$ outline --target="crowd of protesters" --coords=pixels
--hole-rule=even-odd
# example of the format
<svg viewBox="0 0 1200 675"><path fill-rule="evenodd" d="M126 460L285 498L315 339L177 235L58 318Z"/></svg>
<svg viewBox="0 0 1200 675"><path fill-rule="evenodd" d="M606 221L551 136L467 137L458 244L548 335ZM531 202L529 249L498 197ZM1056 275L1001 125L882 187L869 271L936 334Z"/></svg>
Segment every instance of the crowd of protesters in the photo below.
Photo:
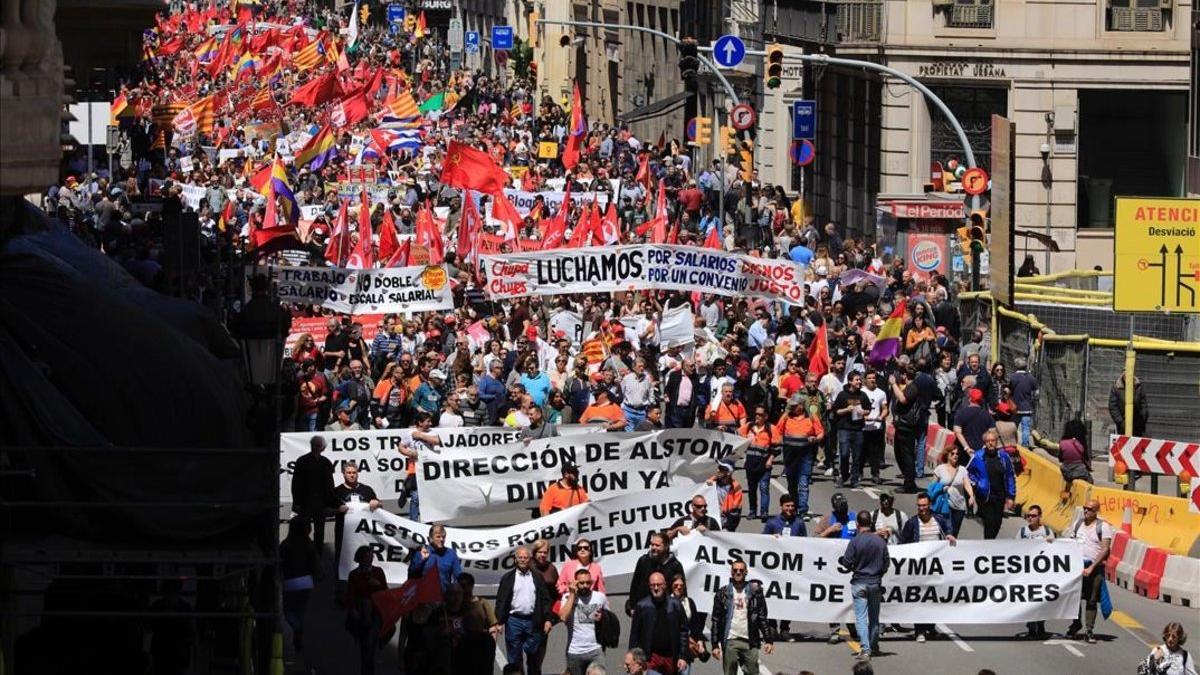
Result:
<svg viewBox="0 0 1200 675"><path fill-rule="evenodd" d="M287 307L294 319L321 319L323 329L291 336L282 385L284 428L315 433L310 454L296 464L292 487L296 518L284 543L285 612L297 651L306 648L303 614L313 585L325 572L324 525L335 517L335 547L342 546L341 514L354 502L421 515L414 480L399 503L382 503L347 464L336 488L321 432L413 427L413 444L438 442L432 427L509 425L533 439L557 435L557 424L598 423L615 432L703 426L742 435L750 442L740 468L722 462L713 477L721 503L693 500L690 514L654 538L638 566L624 611L630 618L628 672L683 673L695 660L719 659L727 673L758 671L758 655L790 636L787 623L776 623L744 563L734 563L709 618L696 612L670 540L691 530L719 529L852 539L843 563L854 570L856 633L865 659L878 649L878 587L888 544L955 539L969 514L979 516L986 539L997 538L1004 513L1013 509L1021 466L1017 445L1031 446L1036 381L1022 361L994 362L987 326L960 326L956 283L944 276L916 274L883 243L845 223L818 223L798 201L734 163L697 164L679 142L636 137L626 126L589 125L577 165L537 158L539 141L566 142L572 117L569 102L538 96L525 72L502 80L449 67L449 55L434 30L422 35L363 24L349 45L347 18L308 1L256 4L249 24L231 11L175 5L148 40L144 73L121 88L131 112L117 116L133 143L133 162L113 175L73 173L46 194L46 209L149 286L169 291L186 285L165 275L163 221L173 208L197 212L206 261L296 262L255 234L281 228L269 220L276 205L253 182L291 135L328 125L329 106L295 104L293 91L332 71L344 90L364 86L378 112L403 92L418 102L443 97L419 118L420 145L366 159L387 187L386 198L371 208L372 233L391 220L398 235L414 235L423 208L435 209L454 295L454 311L360 318L300 305ZM515 174L512 185L533 193L554 186L611 193L625 243L655 236L639 227L656 216L656 190L664 186L673 240L684 245L715 239L723 250L787 258L805 266L807 294L802 304L676 292L562 295L493 302L473 265L454 253L464 194L438 181L448 142L453 139L485 151ZM445 599L404 619L404 661L421 672L491 672L494 644L500 640L511 666L539 673L549 632L564 625L567 671L581 675L612 646L603 566L585 538L574 542L571 559L554 565L546 541L519 550L494 602L478 597L439 525L428 547L412 555L411 577L435 565ZM344 198L338 191L363 157L377 114L338 129L336 149L320 167L293 165L286 174L296 204L313 216L289 227L287 246L306 264L322 264ZM356 567L338 594L362 653L362 672L373 672L378 629L366 598L391 583L368 555L355 554ZM250 77L211 67L214 26L243 27L243 44L270 36ZM215 96L212 125L188 137L163 135L153 121L154 106ZM825 515L809 501L813 480L827 480L848 491L868 482L884 487L877 510L854 513L840 492ZM577 467L567 467L541 500L540 516L587 501ZM663 312L686 304L694 314L695 342L669 345L659 335ZM1095 543L1088 580L1095 579L1113 533L1092 513L1083 526ZM1085 433L1070 425L1052 450L1090 467ZM296 55L315 40L338 58L301 69ZM219 274L201 273L200 298L223 311ZM518 237L539 241L549 214L536 208L521 225ZM1053 539L1034 505L1019 537ZM925 456L930 422L952 431L953 442ZM895 508L892 491L918 494L912 518ZM1085 600L1088 642L1092 640L1096 598L1089 585ZM582 324L577 335L566 335L555 316L576 314ZM769 485L774 472L787 480L776 512ZM205 189L198 206L182 205L184 187ZM884 450L893 446L899 475L884 475ZM1154 658L1170 660L1183 635L1180 631ZM567 204L566 221L578 227L581 207ZM932 626L917 625L914 640L936 636ZM1028 637L1044 636L1044 624L1030 624ZM602 349L585 351L579 336Z"/></svg>

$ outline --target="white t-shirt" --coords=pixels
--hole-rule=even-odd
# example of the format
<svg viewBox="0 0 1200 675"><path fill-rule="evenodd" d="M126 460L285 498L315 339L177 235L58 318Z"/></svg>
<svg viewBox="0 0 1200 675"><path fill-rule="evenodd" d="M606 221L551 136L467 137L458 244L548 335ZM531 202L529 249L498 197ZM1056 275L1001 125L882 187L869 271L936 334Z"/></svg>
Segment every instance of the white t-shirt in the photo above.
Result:
<svg viewBox="0 0 1200 675"><path fill-rule="evenodd" d="M940 539L940 527L935 517L931 517L927 523L918 520L919 542L937 541Z"/></svg>
<svg viewBox="0 0 1200 675"><path fill-rule="evenodd" d="M888 538L888 545L899 545L899 537L903 523L908 520L908 516L904 512L894 508L890 516L886 515L880 510L875 512L873 527L877 531L883 528L889 528L891 532Z"/></svg>
<svg viewBox="0 0 1200 675"><path fill-rule="evenodd" d="M740 592L735 589L733 593L732 608L732 613L728 637L729 639L737 638L749 640L748 615L748 599L747 594L744 590Z"/></svg>
<svg viewBox="0 0 1200 675"><path fill-rule="evenodd" d="M1020 529L1017 536L1018 539L1029 539L1049 541L1054 541L1055 537L1053 531L1047 526L1044 523L1039 529L1035 530L1030 529L1028 525L1023 525Z"/></svg>
<svg viewBox="0 0 1200 675"><path fill-rule="evenodd" d="M577 599L574 608L573 614L568 617L567 623L569 634L568 654L579 655L586 654L601 650L596 634L596 626L601 614L601 610L608 607L607 598L603 593L593 590L585 603L582 598ZM569 602L565 593L561 599L562 603Z"/></svg>
<svg viewBox="0 0 1200 675"><path fill-rule="evenodd" d="M1103 539L1112 539L1114 535L1113 526L1098 518L1090 526L1080 521L1074 530L1074 536L1081 544L1082 557L1086 561L1096 561L1101 552Z"/></svg>
<svg viewBox="0 0 1200 675"><path fill-rule="evenodd" d="M871 402L871 410L864 423L864 430L871 430L873 431L882 429L882 421L883 407L887 402L887 396L881 387L877 387L873 390L867 389L865 386L862 390L869 398Z"/></svg>
<svg viewBox="0 0 1200 675"><path fill-rule="evenodd" d="M440 415L438 425L440 427L463 427L463 419L461 415L445 410Z"/></svg>

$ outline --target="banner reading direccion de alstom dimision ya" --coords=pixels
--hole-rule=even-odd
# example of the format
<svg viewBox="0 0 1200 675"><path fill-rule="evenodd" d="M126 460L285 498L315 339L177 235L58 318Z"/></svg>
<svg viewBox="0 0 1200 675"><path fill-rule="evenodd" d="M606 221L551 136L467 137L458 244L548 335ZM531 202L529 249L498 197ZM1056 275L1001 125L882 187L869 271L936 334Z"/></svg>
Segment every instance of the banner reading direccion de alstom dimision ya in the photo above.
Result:
<svg viewBox="0 0 1200 675"><path fill-rule="evenodd" d="M481 257L491 298L501 299L526 296L640 290L669 290L696 291L726 296L758 297L798 305L804 301L804 267L789 260L769 259L687 246L646 244L637 245L546 251Z"/></svg>

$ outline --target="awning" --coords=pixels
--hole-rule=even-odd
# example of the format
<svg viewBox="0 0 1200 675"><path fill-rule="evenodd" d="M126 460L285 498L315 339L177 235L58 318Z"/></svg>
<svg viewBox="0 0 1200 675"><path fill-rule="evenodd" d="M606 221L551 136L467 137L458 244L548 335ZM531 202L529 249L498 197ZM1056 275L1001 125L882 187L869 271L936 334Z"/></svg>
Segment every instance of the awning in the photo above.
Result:
<svg viewBox="0 0 1200 675"><path fill-rule="evenodd" d="M687 92L681 92L667 98L656 101L636 109L619 114L617 120L623 122L634 122L658 117L678 109L691 94Z"/></svg>

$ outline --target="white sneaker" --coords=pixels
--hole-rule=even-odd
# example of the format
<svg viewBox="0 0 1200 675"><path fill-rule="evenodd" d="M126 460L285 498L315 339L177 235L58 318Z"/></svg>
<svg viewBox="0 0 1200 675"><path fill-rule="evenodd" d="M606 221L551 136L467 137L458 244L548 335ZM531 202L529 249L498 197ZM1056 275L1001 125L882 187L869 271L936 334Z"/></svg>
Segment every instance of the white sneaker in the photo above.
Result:
<svg viewBox="0 0 1200 675"><path fill-rule="evenodd" d="M832 477L834 474L833 468L827 468L823 475L826 477Z"/></svg>
<svg viewBox="0 0 1200 675"><path fill-rule="evenodd" d="M922 633L918 633L916 637L916 642L921 643L925 643L926 641L926 636Z"/></svg>

